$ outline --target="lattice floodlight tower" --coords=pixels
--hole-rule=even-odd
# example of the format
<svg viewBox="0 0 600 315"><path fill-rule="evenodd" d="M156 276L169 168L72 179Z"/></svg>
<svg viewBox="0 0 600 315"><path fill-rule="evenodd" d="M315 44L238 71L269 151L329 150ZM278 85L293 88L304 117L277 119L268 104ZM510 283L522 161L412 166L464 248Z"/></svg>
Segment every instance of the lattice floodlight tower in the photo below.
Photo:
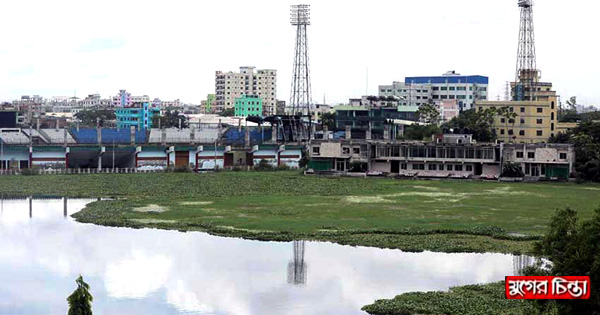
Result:
<svg viewBox="0 0 600 315"><path fill-rule="evenodd" d="M310 25L310 6L305 4L292 5L290 13L291 20L291 24L296 27L296 40L291 91L290 108L290 114L299 115L309 115L311 107L311 91L307 34L307 26Z"/></svg>
<svg viewBox="0 0 600 315"><path fill-rule="evenodd" d="M536 66L535 38L534 34L533 11L533 0L518 0L518 5L520 9L520 19L519 40L516 71L516 78L513 98L515 101L534 100L534 88L539 79L539 72Z"/></svg>

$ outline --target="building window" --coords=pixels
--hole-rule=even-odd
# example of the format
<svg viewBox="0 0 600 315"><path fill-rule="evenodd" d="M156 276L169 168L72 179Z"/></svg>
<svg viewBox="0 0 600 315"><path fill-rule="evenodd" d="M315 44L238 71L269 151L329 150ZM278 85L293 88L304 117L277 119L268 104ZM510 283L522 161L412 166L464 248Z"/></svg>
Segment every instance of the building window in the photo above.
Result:
<svg viewBox="0 0 600 315"><path fill-rule="evenodd" d="M434 91L438 91L439 89L439 87L432 87L433 92Z"/></svg>
<svg viewBox="0 0 600 315"><path fill-rule="evenodd" d="M560 157L558 157L562 160L566 160L567 158L567 153L560 153Z"/></svg>
<svg viewBox="0 0 600 315"><path fill-rule="evenodd" d="M447 87L441 87L442 92L443 91L447 91Z"/></svg>
<svg viewBox="0 0 600 315"><path fill-rule="evenodd" d="M348 147L343 147L342 150L342 154L347 155L351 154L350 153L350 148Z"/></svg>
<svg viewBox="0 0 600 315"><path fill-rule="evenodd" d="M353 154L358 155L360 154L360 148L356 147L354 148L353 149Z"/></svg>
<svg viewBox="0 0 600 315"><path fill-rule="evenodd" d="M525 119L523 118L521 118L520 121L521 124L525 124Z"/></svg>
<svg viewBox="0 0 600 315"><path fill-rule="evenodd" d="M503 135L505 134L505 130L504 129L500 129L500 134Z"/></svg>
<svg viewBox="0 0 600 315"><path fill-rule="evenodd" d="M520 110L521 113L525 113L525 107L521 107Z"/></svg>
<svg viewBox="0 0 600 315"><path fill-rule="evenodd" d="M406 163L402 163L400 166L401 169L403 170L407 170L407 164Z"/></svg>
<svg viewBox="0 0 600 315"><path fill-rule="evenodd" d="M320 147L313 147L313 155L320 155Z"/></svg>
<svg viewBox="0 0 600 315"><path fill-rule="evenodd" d="M512 130L508 130L508 134L511 135L515 134L513 133L515 132L511 129Z"/></svg>
<svg viewBox="0 0 600 315"><path fill-rule="evenodd" d="M463 169L462 165L455 165L455 171L463 171Z"/></svg>
<svg viewBox="0 0 600 315"><path fill-rule="evenodd" d="M437 169L437 165L435 164L429 164L428 166L428 170L432 171L436 171Z"/></svg>
<svg viewBox="0 0 600 315"><path fill-rule="evenodd" d="M466 166L466 171L468 172L472 172L473 170L473 166L471 165L466 165L465 168Z"/></svg>
<svg viewBox="0 0 600 315"><path fill-rule="evenodd" d="M517 151L516 153L516 157L519 158L523 158L524 156L524 152L522 151Z"/></svg>
<svg viewBox="0 0 600 315"><path fill-rule="evenodd" d="M536 120L537 124L543 124L543 119L538 119Z"/></svg>
<svg viewBox="0 0 600 315"><path fill-rule="evenodd" d="M525 136L525 131L524 130L520 130L519 133L520 136Z"/></svg>
<svg viewBox="0 0 600 315"><path fill-rule="evenodd" d="M541 130L537 130L536 134L538 135L536 136L543 136L543 131Z"/></svg>
<svg viewBox="0 0 600 315"><path fill-rule="evenodd" d="M528 159L535 159L535 152L528 152Z"/></svg>
<svg viewBox="0 0 600 315"><path fill-rule="evenodd" d="M450 164L448 164L447 167L447 171L452 171L453 170L453 166Z"/></svg>
<svg viewBox="0 0 600 315"><path fill-rule="evenodd" d="M537 113L543 113L543 108L537 108Z"/></svg>
<svg viewBox="0 0 600 315"><path fill-rule="evenodd" d="M452 86L448 88L450 89L448 90L452 91L455 91L456 89L456 88Z"/></svg>

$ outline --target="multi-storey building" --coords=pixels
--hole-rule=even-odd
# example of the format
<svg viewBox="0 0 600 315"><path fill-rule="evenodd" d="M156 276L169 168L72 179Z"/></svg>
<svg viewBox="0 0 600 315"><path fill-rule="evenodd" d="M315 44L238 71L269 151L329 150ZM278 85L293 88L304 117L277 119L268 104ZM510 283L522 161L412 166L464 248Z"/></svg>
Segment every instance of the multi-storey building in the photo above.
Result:
<svg viewBox="0 0 600 315"><path fill-rule="evenodd" d="M120 90L118 94L112 98L113 107L117 108L122 107L131 107L133 103L149 103L150 99L148 95L138 96L132 96L131 93L130 93L125 90Z"/></svg>
<svg viewBox="0 0 600 315"><path fill-rule="evenodd" d="M262 99L255 95L246 95L237 99L236 97L234 111L236 117L258 116L262 115L263 111L263 104Z"/></svg>
<svg viewBox="0 0 600 315"><path fill-rule="evenodd" d="M133 102L132 99L131 93L130 93L125 90L120 90L118 94L112 98L113 102L113 107L117 108L122 107L130 107Z"/></svg>
<svg viewBox="0 0 600 315"><path fill-rule="evenodd" d="M116 119L117 123L117 127L121 129L129 128L132 126L136 127L137 130L145 129L149 129L153 127L152 121L152 117L160 115L160 108L153 108L149 102L144 102L142 103L133 103L131 107L119 108L115 109Z"/></svg>
<svg viewBox="0 0 600 315"><path fill-rule="evenodd" d="M331 140L312 140L309 151L310 159L309 167L317 171L347 171L352 163L366 163L369 172L419 178L479 178L496 179L500 177L504 164L510 162L519 164L526 178L533 180L540 179L567 179L572 175L575 158L574 146L570 144L537 144L475 143L470 135L458 134L435 135L431 142L415 141L399 141L386 139L372 140L355 139Z"/></svg>
<svg viewBox="0 0 600 315"><path fill-rule="evenodd" d="M557 112L558 102L558 97L552 89L552 84L547 82L539 82L539 77L536 72L534 84L530 87L523 88L521 84L512 83L513 89L519 91L513 94L513 99L521 99L510 101L477 101L476 106L478 111L483 111L490 108L498 110L505 107L515 118L505 117L502 115L496 115L493 126L499 141L510 143L532 143L547 142L549 138L554 136L562 130L558 124Z"/></svg>
<svg viewBox="0 0 600 315"><path fill-rule="evenodd" d="M100 95L101 94L93 94L88 96L82 100L78 102L79 107L86 108L108 108L112 106L114 102L110 99L102 99Z"/></svg>
<svg viewBox="0 0 600 315"><path fill-rule="evenodd" d="M277 106L277 71L271 69L255 70L255 67L240 67L240 72L225 72L217 71L215 75L215 87L216 101L215 112L221 112L225 110L234 108L235 104L235 99L247 95L256 95L263 100L263 116L275 115Z"/></svg>
<svg viewBox="0 0 600 315"><path fill-rule="evenodd" d="M474 103L479 100L487 100L488 96L488 87L489 81L488 77L478 75L470 76L462 76L454 71L450 71L441 76L411 77L406 77L404 82L395 82L391 85L383 85L379 87L379 96L396 96L404 100L402 105L407 106L419 106L433 101L437 105L446 100L456 100L461 111L462 110L474 108Z"/></svg>

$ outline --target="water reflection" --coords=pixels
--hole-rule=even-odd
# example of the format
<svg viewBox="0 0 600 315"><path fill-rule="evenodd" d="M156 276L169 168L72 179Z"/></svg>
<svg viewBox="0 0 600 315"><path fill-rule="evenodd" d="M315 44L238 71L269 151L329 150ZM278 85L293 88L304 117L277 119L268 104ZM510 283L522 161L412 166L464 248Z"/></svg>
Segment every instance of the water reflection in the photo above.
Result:
<svg viewBox="0 0 600 315"><path fill-rule="evenodd" d="M73 222L70 215L96 199L28 199L0 201L0 314L65 314L67 309L65 298L74 290L74 279L81 273L93 289L95 314L354 314L364 314L359 308L379 298L390 298L402 292L437 290L447 290L450 286L497 281L515 273L513 256L493 254L404 253L400 251L346 246L315 242L270 243L209 236L202 233L182 233L170 231L109 228ZM290 261L290 248L294 254Z"/></svg>
<svg viewBox="0 0 600 315"><path fill-rule="evenodd" d="M306 284L307 276L307 265L304 260L305 254L305 241L293 241L293 258L288 264L288 271L287 275L288 283L296 285L302 285Z"/></svg>

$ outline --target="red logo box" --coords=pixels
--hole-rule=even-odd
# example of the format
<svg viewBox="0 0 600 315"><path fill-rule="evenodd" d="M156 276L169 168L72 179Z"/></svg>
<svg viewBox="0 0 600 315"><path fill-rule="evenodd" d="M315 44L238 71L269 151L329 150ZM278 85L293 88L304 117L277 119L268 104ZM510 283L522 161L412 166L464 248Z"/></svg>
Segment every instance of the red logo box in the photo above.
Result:
<svg viewBox="0 0 600 315"><path fill-rule="evenodd" d="M543 276L507 276L505 284L505 293L507 299L590 299L590 278L587 276L565 276L561 277Z"/></svg>

